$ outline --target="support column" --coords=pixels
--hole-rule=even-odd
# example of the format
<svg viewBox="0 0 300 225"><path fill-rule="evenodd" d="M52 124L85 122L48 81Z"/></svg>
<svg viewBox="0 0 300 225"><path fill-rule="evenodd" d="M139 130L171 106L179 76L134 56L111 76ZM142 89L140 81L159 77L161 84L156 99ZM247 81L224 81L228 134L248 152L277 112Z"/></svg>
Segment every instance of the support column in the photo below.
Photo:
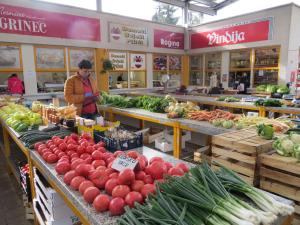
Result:
<svg viewBox="0 0 300 225"><path fill-rule="evenodd" d="M106 49L96 49L96 73L97 85L99 90L102 91L108 92L109 90L109 77L108 73L102 73L103 69L103 60L109 57Z"/></svg>
<svg viewBox="0 0 300 225"><path fill-rule="evenodd" d="M189 57L188 55L184 55L183 57L182 55L182 75L181 84L187 86L189 85L189 78L190 80L189 71L190 73L189 68L190 70L189 65Z"/></svg>

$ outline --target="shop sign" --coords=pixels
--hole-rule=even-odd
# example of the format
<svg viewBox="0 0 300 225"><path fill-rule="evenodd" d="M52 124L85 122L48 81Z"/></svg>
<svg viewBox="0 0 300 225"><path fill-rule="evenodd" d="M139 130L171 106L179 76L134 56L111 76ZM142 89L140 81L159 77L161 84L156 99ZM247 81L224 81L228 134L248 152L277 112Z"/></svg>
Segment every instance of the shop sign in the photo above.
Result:
<svg viewBox="0 0 300 225"><path fill-rule="evenodd" d="M114 67L114 70L118 71L122 71L127 70L127 53L125 52L110 52L109 55L109 59L111 60Z"/></svg>
<svg viewBox="0 0 300 225"><path fill-rule="evenodd" d="M146 70L145 64L146 58L145 54L130 54L130 60L131 70Z"/></svg>
<svg viewBox="0 0 300 225"><path fill-rule="evenodd" d="M132 45L141 46L148 46L148 32L147 28L130 26L114 23L109 23L109 37L110 42L122 44Z"/></svg>
<svg viewBox="0 0 300 225"><path fill-rule="evenodd" d="M174 32L167 31L156 29L154 31L154 47L160 48L177 49L184 49L184 33Z"/></svg>
<svg viewBox="0 0 300 225"><path fill-rule="evenodd" d="M60 38L69 39L84 40L89 41L100 41L100 20L98 19L84 17L66 14L33 9L21 7L12 6L4 4L0 4L0 33L4 33L25 35Z"/></svg>
<svg viewBox="0 0 300 225"><path fill-rule="evenodd" d="M267 19L262 19L254 21L247 22L240 24L236 24L223 28L216 30L214 30L203 32L192 33L190 37L191 43L191 49L203 48L230 45L245 43L252 42L263 41L272 39L272 35L273 29L272 30L273 22L273 18L265 18Z"/></svg>

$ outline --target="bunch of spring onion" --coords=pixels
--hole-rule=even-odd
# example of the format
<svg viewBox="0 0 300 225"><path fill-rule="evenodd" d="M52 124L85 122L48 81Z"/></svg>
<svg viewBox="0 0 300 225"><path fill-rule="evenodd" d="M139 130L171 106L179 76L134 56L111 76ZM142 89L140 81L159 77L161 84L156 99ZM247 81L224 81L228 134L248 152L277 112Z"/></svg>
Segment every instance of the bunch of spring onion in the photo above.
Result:
<svg viewBox="0 0 300 225"><path fill-rule="evenodd" d="M265 192L261 190L251 186L244 181L233 172L225 167L221 167L221 169L217 172L217 176L220 180L226 189L227 190L233 193L237 193L237 194L246 196L254 202L259 209L255 209L255 208L248 205L249 209L258 215L265 223L263 224L269 224L266 220L272 218L276 219L278 215L287 216L285 215L290 215L294 212L294 208L291 206L280 202L275 200L275 199Z"/></svg>

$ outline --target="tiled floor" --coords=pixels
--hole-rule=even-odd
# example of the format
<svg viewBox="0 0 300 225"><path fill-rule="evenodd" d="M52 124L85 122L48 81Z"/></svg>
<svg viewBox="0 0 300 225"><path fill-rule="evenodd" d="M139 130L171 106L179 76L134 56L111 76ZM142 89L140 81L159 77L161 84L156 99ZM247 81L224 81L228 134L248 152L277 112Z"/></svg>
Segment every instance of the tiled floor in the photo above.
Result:
<svg viewBox="0 0 300 225"><path fill-rule="evenodd" d="M34 223L25 219L25 210L23 206L22 197L22 192L15 179L13 176L8 175L2 151L0 151L0 225L31 225Z"/></svg>

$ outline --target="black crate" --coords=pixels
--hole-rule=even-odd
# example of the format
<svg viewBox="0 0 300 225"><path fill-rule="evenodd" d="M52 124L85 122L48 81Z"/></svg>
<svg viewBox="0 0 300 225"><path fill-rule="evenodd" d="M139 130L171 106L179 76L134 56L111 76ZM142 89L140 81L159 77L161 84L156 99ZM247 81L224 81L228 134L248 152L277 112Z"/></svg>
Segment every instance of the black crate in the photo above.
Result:
<svg viewBox="0 0 300 225"><path fill-rule="evenodd" d="M26 163L27 165L27 162L23 161L22 161L18 163L18 167L20 175L20 184L22 188L23 191L27 197L29 202L33 201L32 200L31 191L30 181L30 177L29 173L23 173L22 168Z"/></svg>
<svg viewBox="0 0 300 225"><path fill-rule="evenodd" d="M137 134L135 138L127 140L121 141L113 139L106 137L104 132L96 132L95 130L94 135L94 140L96 143L100 142L100 141L105 143L106 149L111 152L114 152L118 150L125 151L130 150L136 148L142 147L143 145L143 134Z"/></svg>

